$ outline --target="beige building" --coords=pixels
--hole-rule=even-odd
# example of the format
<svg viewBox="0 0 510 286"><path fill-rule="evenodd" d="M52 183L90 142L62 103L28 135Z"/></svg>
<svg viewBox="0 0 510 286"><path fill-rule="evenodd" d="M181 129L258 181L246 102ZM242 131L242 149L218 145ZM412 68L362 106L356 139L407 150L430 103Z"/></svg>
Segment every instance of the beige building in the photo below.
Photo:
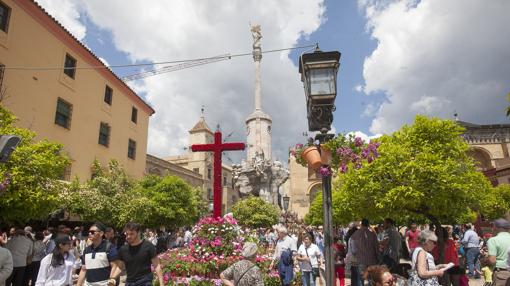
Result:
<svg viewBox="0 0 510 286"><path fill-rule="evenodd" d="M212 209L213 197L213 157L211 153L207 152L193 152L188 147L188 152L181 155L171 156L163 159L150 155L147 156L147 162L146 173L160 175L171 174L182 178L190 184L203 190L204 199L208 200ZM232 186L232 168L223 163L222 168L222 184L223 188L222 205L222 213L230 212L233 204L239 200L240 196L239 192L234 190ZM210 130L203 115L189 132L189 146L196 144L209 144L214 142L214 133Z"/></svg>
<svg viewBox="0 0 510 286"><path fill-rule="evenodd" d="M32 0L0 0L0 64L4 67L0 79L2 95L1 104L13 112L19 119L18 126L35 130L38 139L47 139L64 144L64 150L73 162L64 175L65 180L77 176L83 181L91 177L91 165L95 158L105 165L110 159L117 159L130 175L137 177L143 176L145 170L148 126L149 118L155 111L112 72L101 61L42 8Z"/></svg>
<svg viewBox="0 0 510 286"><path fill-rule="evenodd" d="M322 191L322 185L321 178L314 172L305 167L304 167L297 163L295 157L289 153L288 167L289 173L289 178L283 185L284 194L290 198L288 211L295 213L302 219L308 212L311 204L318 193Z"/></svg>

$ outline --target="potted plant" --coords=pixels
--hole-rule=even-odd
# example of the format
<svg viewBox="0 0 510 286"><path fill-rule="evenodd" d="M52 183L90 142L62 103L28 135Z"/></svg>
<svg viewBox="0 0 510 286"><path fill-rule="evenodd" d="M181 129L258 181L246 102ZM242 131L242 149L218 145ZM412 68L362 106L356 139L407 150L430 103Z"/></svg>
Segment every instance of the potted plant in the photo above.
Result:
<svg viewBox="0 0 510 286"><path fill-rule="evenodd" d="M296 162L301 165L306 167L308 166L319 173L322 176L329 176L333 173L344 173L351 169L359 169L365 164L371 163L378 155L378 151L379 143L374 141L368 142L364 142L361 137L357 137L353 134L339 134L330 140L320 145L320 153L318 147L311 142L305 145L299 143L291 150L291 154L296 158Z"/></svg>
<svg viewBox="0 0 510 286"><path fill-rule="evenodd" d="M309 166L311 169L316 170L321 166L321 156L317 147L312 143L310 143L305 145L301 144L296 144L296 145L291 153L295 156L297 163L303 166Z"/></svg>

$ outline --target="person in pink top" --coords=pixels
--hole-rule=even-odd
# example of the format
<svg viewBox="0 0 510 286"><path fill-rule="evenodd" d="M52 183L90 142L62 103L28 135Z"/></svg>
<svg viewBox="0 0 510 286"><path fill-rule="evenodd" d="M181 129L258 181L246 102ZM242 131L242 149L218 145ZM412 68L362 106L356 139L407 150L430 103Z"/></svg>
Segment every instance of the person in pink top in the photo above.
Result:
<svg viewBox="0 0 510 286"><path fill-rule="evenodd" d="M420 234L420 230L417 229L417 225L414 222L410 224L410 229L406 232L405 236L406 240L406 244L408 248L409 252L409 254L412 258L412 254L415 248L418 247L418 238Z"/></svg>

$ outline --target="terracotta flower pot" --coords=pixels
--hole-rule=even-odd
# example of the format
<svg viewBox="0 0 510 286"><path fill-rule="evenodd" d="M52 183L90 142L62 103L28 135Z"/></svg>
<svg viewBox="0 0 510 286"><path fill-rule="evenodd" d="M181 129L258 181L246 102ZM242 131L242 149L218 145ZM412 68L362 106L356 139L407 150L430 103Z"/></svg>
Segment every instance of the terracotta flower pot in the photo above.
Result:
<svg viewBox="0 0 510 286"><path fill-rule="evenodd" d="M321 159L321 161L323 165L331 165L332 159L332 155L331 151L322 147L322 144L321 147L320 153Z"/></svg>
<svg viewBox="0 0 510 286"><path fill-rule="evenodd" d="M314 170L317 170L321 165L321 157L317 147L313 146L310 146L303 151L301 155L304 160L308 162L308 166Z"/></svg>

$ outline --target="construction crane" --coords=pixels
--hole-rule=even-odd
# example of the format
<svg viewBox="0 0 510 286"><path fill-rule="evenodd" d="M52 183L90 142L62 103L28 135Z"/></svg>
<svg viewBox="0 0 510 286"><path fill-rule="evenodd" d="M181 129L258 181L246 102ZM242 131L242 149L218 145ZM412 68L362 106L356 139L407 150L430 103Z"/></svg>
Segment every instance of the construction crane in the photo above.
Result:
<svg viewBox="0 0 510 286"><path fill-rule="evenodd" d="M142 79L147 77L154 76L160 74L181 70L193 67L212 63L231 59L231 54L224 54L226 55L221 55L213 57L194 60L185 62L180 64L169 66L165 66L160 68L156 68L152 70L134 74L123 77L121 78L124 82Z"/></svg>

